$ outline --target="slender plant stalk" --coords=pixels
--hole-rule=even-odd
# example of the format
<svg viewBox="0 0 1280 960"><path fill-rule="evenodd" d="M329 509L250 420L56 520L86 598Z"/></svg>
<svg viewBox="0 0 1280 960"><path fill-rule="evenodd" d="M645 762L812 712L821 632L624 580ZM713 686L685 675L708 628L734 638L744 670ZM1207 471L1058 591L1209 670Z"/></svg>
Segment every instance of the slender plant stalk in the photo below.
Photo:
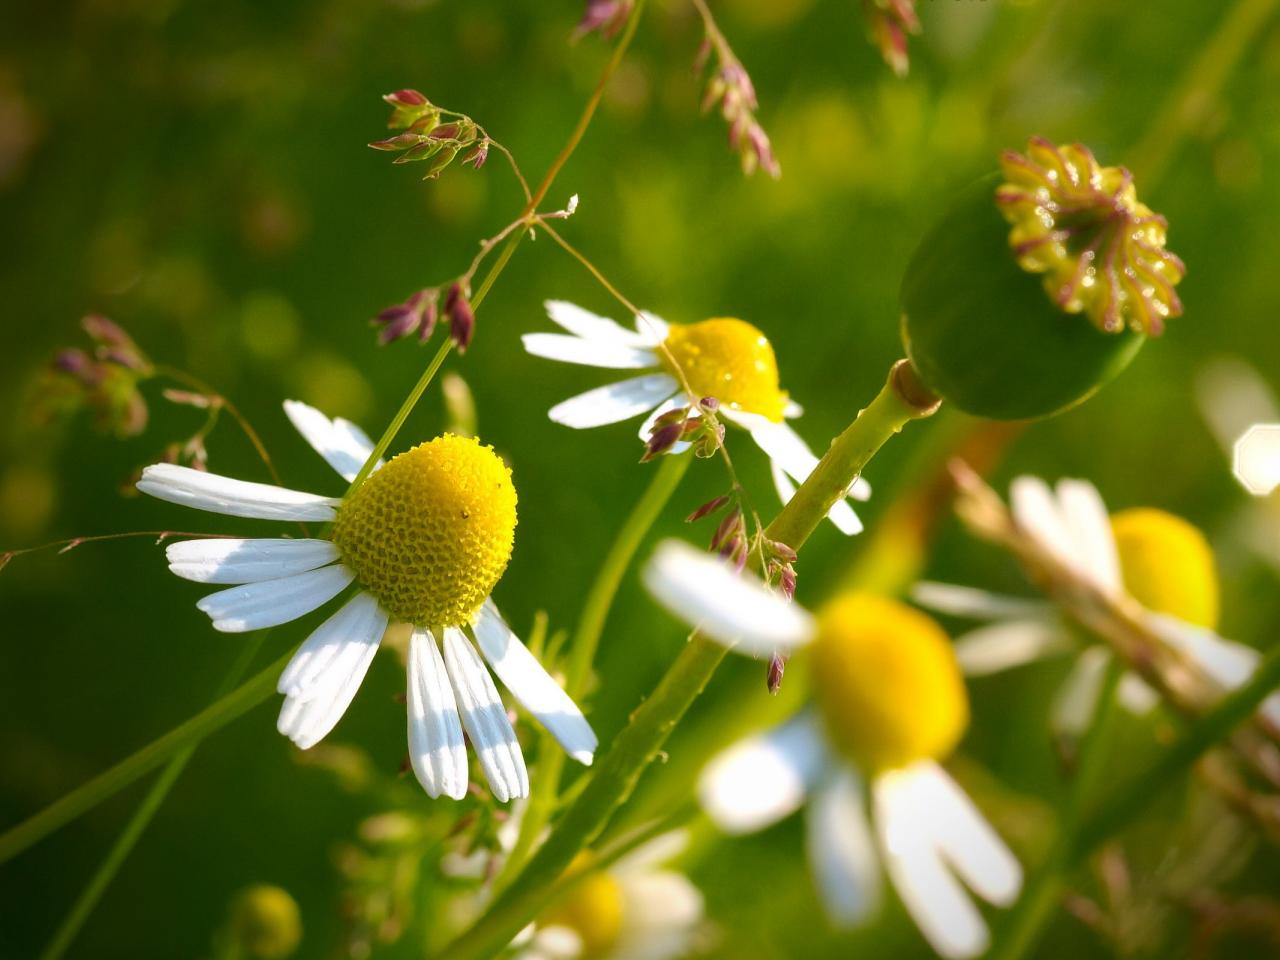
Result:
<svg viewBox="0 0 1280 960"><path fill-rule="evenodd" d="M63 956L155 815L198 747L198 743L192 743L174 755L153 784L90 881L75 902L41 955L41 960L56 960ZM245 674L269 633L269 629L256 632L245 645L215 693L215 697L219 698L231 691Z"/></svg>
<svg viewBox="0 0 1280 960"><path fill-rule="evenodd" d="M521 873L496 897L485 914L437 956L443 960L479 960L495 956L547 903L555 885L578 852L598 837L617 808L627 799L643 772L724 659L725 648L695 633L660 681L653 693L634 711L629 722L598 761L591 777ZM923 388L907 361L899 361L891 370L882 392L831 445L817 467L765 532L766 537L799 546L823 519L836 499L842 496L877 450L909 420L927 416L937 408L938 399Z"/></svg>
<svg viewBox="0 0 1280 960"><path fill-rule="evenodd" d="M622 580L644 539L674 493L693 459L691 454L665 456L640 499L634 506L614 540L588 592L572 638L565 684L568 694L576 700L582 695L608 614ZM499 890L521 868L557 805L565 754L554 746L548 733L540 738L538 767L517 840L494 887Z"/></svg>
<svg viewBox="0 0 1280 960"><path fill-rule="evenodd" d="M293 655L296 647L233 691L169 732L0 836L0 863L5 863L43 838L143 776L183 749L199 741L269 698L274 692L278 677Z"/></svg>
<svg viewBox="0 0 1280 960"><path fill-rule="evenodd" d="M1034 947L1059 899L1065 874L1080 864L1090 853L1133 821L1168 786L1183 775L1208 750L1229 736L1232 730L1247 719L1280 684L1280 646L1275 646L1264 656L1248 682L1228 694L1212 710L1201 716L1177 742L1168 748L1145 769L1122 784L1099 804L1092 814L1065 824L1045 871L1020 900L1008 926L1009 932L992 960L1020 960Z"/></svg>

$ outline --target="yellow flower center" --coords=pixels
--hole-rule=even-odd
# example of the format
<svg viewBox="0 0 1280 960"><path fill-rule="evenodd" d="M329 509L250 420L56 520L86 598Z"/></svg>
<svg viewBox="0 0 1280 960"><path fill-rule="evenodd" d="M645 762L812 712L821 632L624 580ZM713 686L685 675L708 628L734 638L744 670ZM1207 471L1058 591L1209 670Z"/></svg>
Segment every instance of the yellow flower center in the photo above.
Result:
<svg viewBox="0 0 1280 960"><path fill-rule="evenodd" d="M968 724L968 701L964 682L948 636L931 618L899 602L867 594L849 594L827 605L819 617L817 636L812 648L812 671L815 695L833 743L869 774L905 766L920 760L944 758L954 748Z"/></svg>
<svg viewBox="0 0 1280 960"><path fill-rule="evenodd" d="M1218 583L1212 550L1201 532L1185 520L1160 510L1149 508L1134 508L1112 516L1112 528L1119 556L1124 584L1129 593L1147 609L1176 617L1188 623L1210 629L1216 628L1219 611Z"/></svg>
<svg viewBox="0 0 1280 960"><path fill-rule="evenodd" d="M690 325L672 324L664 344L670 355L661 354L664 365L671 369L672 362L697 397L712 396L743 411L764 416L776 422L782 420L789 394L779 389L779 376L773 348L761 331L747 322L733 318L714 318Z"/></svg>
<svg viewBox="0 0 1280 960"><path fill-rule="evenodd" d="M543 921L546 925L564 926L574 930L583 940L583 959L602 957L614 946L621 930L623 919L623 895L618 881L607 872L595 872L576 884L564 898L556 903L544 916ZM579 854L574 865L583 863L584 855Z"/></svg>
<svg viewBox="0 0 1280 960"><path fill-rule="evenodd" d="M466 625L505 571L513 548L517 498L509 469L491 449L470 438L447 434L398 455L365 481L340 507L332 535L344 563L354 571L358 581L397 620L429 626Z"/></svg>

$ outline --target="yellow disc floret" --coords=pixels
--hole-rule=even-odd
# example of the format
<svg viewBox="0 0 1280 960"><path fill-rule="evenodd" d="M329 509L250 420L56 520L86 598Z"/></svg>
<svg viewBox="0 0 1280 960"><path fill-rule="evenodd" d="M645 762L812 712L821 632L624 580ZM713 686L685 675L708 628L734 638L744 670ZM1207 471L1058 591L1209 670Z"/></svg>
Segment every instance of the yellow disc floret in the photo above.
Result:
<svg viewBox="0 0 1280 960"><path fill-rule="evenodd" d="M849 594L829 604L819 616L817 636L812 647L812 671L815 694L832 741L868 774L899 768L923 759L940 759L952 751L968 724L968 699L962 676L947 634L929 616L896 601L867 594Z"/></svg>
<svg viewBox="0 0 1280 960"><path fill-rule="evenodd" d="M355 572L358 582L397 620L429 626L466 625L505 571L513 548L517 498L509 469L492 449L470 438L447 434L398 455L367 479L340 507L332 536L344 563Z"/></svg>
<svg viewBox="0 0 1280 960"><path fill-rule="evenodd" d="M1112 526L1121 565L1124 587L1137 601L1150 610L1176 617L1188 623L1210 629L1217 626L1219 607L1219 590L1212 549L1199 530L1181 518L1153 508L1134 508L1112 516Z"/></svg>
<svg viewBox="0 0 1280 960"><path fill-rule="evenodd" d="M747 322L733 318L714 318L689 325L672 324L664 345L670 357L660 352L664 365L671 366L673 359L679 373L698 397L710 396L746 412L762 415L773 421L781 421L789 395L779 389L779 375L773 348L761 331Z"/></svg>
<svg viewBox="0 0 1280 960"><path fill-rule="evenodd" d="M551 908L539 921L544 924L568 927L576 932L582 940L582 952L580 956L585 959L603 957L616 942L623 924L623 895L618 881L607 872L595 872L575 884L568 894ZM581 853L574 863L581 863L585 859Z"/></svg>

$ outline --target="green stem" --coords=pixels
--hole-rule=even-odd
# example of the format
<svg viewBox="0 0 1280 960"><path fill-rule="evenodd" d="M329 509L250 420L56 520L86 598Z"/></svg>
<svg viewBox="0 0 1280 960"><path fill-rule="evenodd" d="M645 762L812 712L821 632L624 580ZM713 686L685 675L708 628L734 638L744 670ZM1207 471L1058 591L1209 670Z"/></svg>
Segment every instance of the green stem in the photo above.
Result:
<svg viewBox="0 0 1280 960"><path fill-rule="evenodd" d="M1094 850L1129 824L1160 794L1161 789L1185 773L1206 751L1229 736L1233 729L1246 720L1280 684L1280 645L1266 653L1248 682L1228 694L1213 709L1199 718L1177 743L1167 749L1143 771L1122 784L1088 817L1077 815L1071 823L1065 823L1040 880L1030 886L1012 916L1007 939L992 960L1018 960L1033 948L1060 897L1064 875L1083 861Z"/></svg>
<svg viewBox="0 0 1280 960"><path fill-rule="evenodd" d="M199 741L269 698L274 692L278 677L295 651L290 651L245 683L204 710L103 773L0 836L0 863L5 863L43 838L143 776L186 747Z"/></svg>
<svg viewBox="0 0 1280 960"><path fill-rule="evenodd" d="M106 857L68 913L41 955L41 960L58 960L66 951L144 832L199 745L193 742L175 754L153 784ZM269 633L268 629L255 633L246 643L213 696L219 698L229 693L245 674Z"/></svg>
<svg viewBox="0 0 1280 960"><path fill-rule="evenodd" d="M671 498L693 459L691 455L665 456L646 489L616 536L589 590L572 638L571 651L566 671L566 690L575 701L582 695L590 668L612 603L625 573L648 532ZM552 746L550 735L540 737L538 768L517 840L494 887L500 889L519 871L556 807L565 754Z"/></svg>
<svg viewBox="0 0 1280 960"><path fill-rule="evenodd" d="M653 694L636 709L607 752L599 758L592 776L546 840L508 887L496 897L485 914L438 955L449 960L478 960L496 955L547 903L551 891L576 854L600 834L617 808L627 799L644 771L697 696L702 692L726 654L723 647L695 633L660 681ZM883 391L831 445L823 459L765 533L772 539L781 539L781 530L796 538L785 542L801 545L876 452L908 420L929 415L938 406L937 398L923 389L906 360L893 366Z"/></svg>

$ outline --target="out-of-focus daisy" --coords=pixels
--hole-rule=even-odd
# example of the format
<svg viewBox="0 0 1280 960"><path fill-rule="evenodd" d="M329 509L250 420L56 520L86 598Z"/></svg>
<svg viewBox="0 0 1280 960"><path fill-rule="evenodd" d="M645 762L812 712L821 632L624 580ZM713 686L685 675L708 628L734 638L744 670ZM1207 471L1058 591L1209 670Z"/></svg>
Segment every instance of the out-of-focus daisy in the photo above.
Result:
<svg viewBox="0 0 1280 960"><path fill-rule="evenodd" d="M856 926L878 906L881 862L904 905L936 952L947 958L979 955L990 941L986 924L963 887L998 906L1014 901L1023 882L1020 865L968 797L939 765L961 738L970 717L964 682L947 636L928 616L895 601L866 594L843 595L814 616L787 602L754 579L737 576L722 563L679 542L661 544L646 571L647 586L662 604L710 637L752 655L810 645L817 707L762 735L738 743L713 760L700 779L700 800L712 819L729 833L758 831L807 804L807 848L819 892L834 923Z"/></svg>
<svg viewBox="0 0 1280 960"><path fill-rule="evenodd" d="M518 936L512 960L674 960L689 956L705 912L702 894L684 875L662 865L679 854L688 840L685 834L678 832L656 837L610 867L587 875Z"/></svg>
<svg viewBox="0 0 1280 960"><path fill-rule="evenodd" d="M137 489L165 501L238 517L323 523L328 534L316 539L200 539L172 543L166 550L170 568L177 576L203 583L236 585L204 597L198 604L221 632L245 632L282 624L306 615L355 585L342 606L310 635L280 677L278 689L286 697L277 728L303 750L315 745L337 724L359 688L389 624L411 624L408 661L408 740L412 768L429 795L461 798L467 792L470 771L462 732L470 738L492 792L501 802L528 794L528 777L519 742L485 662L517 700L580 762L590 764L598 741L582 713L505 623L489 596L512 556L517 501L510 470L491 449L470 438L446 434L392 458L343 499L232 479L170 464L148 466ZM345 480L352 481L374 447L358 426L290 400L284 409L298 431Z"/></svg>
<svg viewBox="0 0 1280 960"><path fill-rule="evenodd" d="M686 407L696 417L700 399L714 396L725 419L748 431L770 460L773 479L782 503L788 502L819 461L787 421L803 411L781 388L773 346L758 328L737 318L715 318L691 324L671 324L646 311L637 316L635 332L563 300L545 303L550 318L569 333L529 333L522 337L527 352L541 357L602 368L645 370L645 374L597 388L559 403L548 412L551 420L575 428L590 428L623 421L649 412L638 433L647 442L659 417ZM853 535L863 528L846 499L833 505L828 517L844 533ZM851 485L848 497L866 501L871 487L860 478ZM688 449L687 442L677 442L667 450L676 455Z"/></svg>
<svg viewBox="0 0 1280 960"><path fill-rule="evenodd" d="M1037 477L1017 477L1011 486L1010 509L1017 529L1081 580L1105 596L1135 600L1146 628L1177 653L1188 658L1214 682L1227 689L1243 684L1260 659L1257 650L1218 637L1219 589L1212 550L1201 532L1181 518L1153 508L1126 509L1110 517L1097 489L1084 480L1063 479L1053 489ZM957 656L968 675L989 674L1068 651L1080 652L1051 709L1051 723L1058 734L1074 737L1083 731L1093 713L1111 652L1103 643L1082 644L1055 604L999 595L969 587L926 582L916 585L914 599L933 610L991 622L956 639ZM1121 703L1134 712L1147 712L1157 703L1157 694L1133 673L1126 673L1118 690ZM1274 722L1280 721L1279 695L1263 707Z"/></svg>

